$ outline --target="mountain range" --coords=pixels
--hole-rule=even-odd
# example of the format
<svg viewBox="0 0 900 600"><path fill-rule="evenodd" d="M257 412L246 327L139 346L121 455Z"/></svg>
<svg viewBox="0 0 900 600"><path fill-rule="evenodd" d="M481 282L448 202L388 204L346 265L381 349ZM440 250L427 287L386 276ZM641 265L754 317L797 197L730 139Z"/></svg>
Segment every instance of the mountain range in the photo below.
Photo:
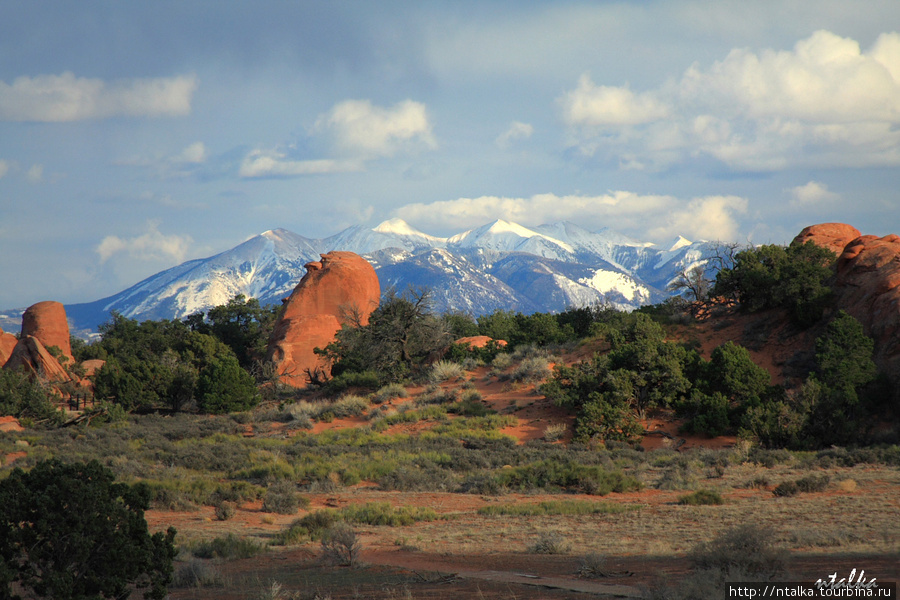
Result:
<svg viewBox="0 0 900 600"><path fill-rule="evenodd" d="M667 286L681 271L706 262L717 246L712 242L692 242L680 237L666 248L632 239L606 228L592 232L566 221L528 228L502 219L444 239L417 231L401 219L390 219L371 229L357 225L325 239L310 239L283 229L269 230L213 257L192 260L158 273L117 294L96 301L65 306L73 332L89 332L108 319L112 310L135 320L180 318L225 303L238 294L258 298L262 304L279 303L288 296L306 272L304 265L330 250L349 250L364 256L375 267L383 289L429 288L435 312L462 311L476 316L500 309L524 312L552 312L602 302L627 310L668 298Z"/></svg>

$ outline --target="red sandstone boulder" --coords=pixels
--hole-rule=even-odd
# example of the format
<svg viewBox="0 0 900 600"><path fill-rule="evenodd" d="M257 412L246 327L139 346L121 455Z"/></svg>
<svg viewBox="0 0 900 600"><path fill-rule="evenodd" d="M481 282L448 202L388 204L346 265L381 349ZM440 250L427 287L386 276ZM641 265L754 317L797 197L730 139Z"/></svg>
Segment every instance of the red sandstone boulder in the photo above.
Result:
<svg viewBox="0 0 900 600"><path fill-rule="evenodd" d="M835 289L838 299L838 306L859 320L876 343L875 360L895 383L900 382L900 236L890 235L880 238L870 235L858 237L847 245L838 260Z"/></svg>
<svg viewBox="0 0 900 600"><path fill-rule="evenodd" d="M59 383L73 380L55 357L48 351L38 338L28 335L21 338L16 345L11 355L5 364L3 369L23 370L31 375L50 382Z"/></svg>
<svg viewBox="0 0 900 600"><path fill-rule="evenodd" d="M794 241L804 242L810 240L819 245L836 251L838 255L834 287L837 307L844 310L861 322L866 332L875 342L875 361L896 385L900 382L900 236L889 235L882 238L872 235L862 235L854 228L845 224L828 223L805 228Z"/></svg>
<svg viewBox="0 0 900 600"><path fill-rule="evenodd" d="M74 362L71 349L69 328L64 307L61 303L53 301L44 301L33 305L27 309L23 315L22 324L22 337L32 336L38 339L46 349L55 346L59 348L64 356L68 357L69 365Z"/></svg>
<svg viewBox="0 0 900 600"><path fill-rule="evenodd" d="M827 223L810 226L805 228L794 238L793 243L797 243L802 244L811 241L820 246L829 249L839 256L843 251L846 245L861 235L857 229L849 225L838 223Z"/></svg>
<svg viewBox="0 0 900 600"><path fill-rule="evenodd" d="M495 342L500 347L505 347L508 343L504 340L495 340L488 336L470 336L456 340L454 343L458 345L465 345L471 348L482 348L487 346L491 342Z"/></svg>
<svg viewBox="0 0 900 600"><path fill-rule="evenodd" d="M2 328L0 328L0 368L4 365L9 358L19 339L14 335L9 333L3 332Z"/></svg>
<svg viewBox="0 0 900 600"><path fill-rule="evenodd" d="M296 387L303 387L310 381L309 374L317 371L330 376L330 366L314 353L314 347L323 348L334 339L335 334L343 324L355 321L365 326L371 313L380 302L380 285L374 269L367 261L352 252L333 251L323 255L321 261L306 264L307 273L301 280L283 307L269 342L267 355L276 365L282 381Z"/></svg>

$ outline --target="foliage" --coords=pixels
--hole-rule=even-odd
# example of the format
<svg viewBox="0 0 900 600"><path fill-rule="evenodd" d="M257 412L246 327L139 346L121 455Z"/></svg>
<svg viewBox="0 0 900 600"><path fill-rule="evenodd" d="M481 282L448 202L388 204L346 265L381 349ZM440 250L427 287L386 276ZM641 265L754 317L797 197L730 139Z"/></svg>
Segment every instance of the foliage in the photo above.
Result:
<svg viewBox="0 0 900 600"><path fill-rule="evenodd" d="M261 306L257 298L247 298L242 294L238 294L226 304L214 307L205 313L196 313L183 319L192 331L211 335L232 349L241 367L249 371L257 361L261 361L265 358L268 341L281 307L276 305Z"/></svg>
<svg viewBox="0 0 900 600"><path fill-rule="evenodd" d="M709 542L699 544L688 554L693 567L699 569L716 569L720 571L762 576L771 580L785 571L786 553L775 544L775 532L770 528L748 523L725 531Z"/></svg>
<svg viewBox="0 0 900 600"><path fill-rule="evenodd" d="M559 501L544 501L537 503L523 503L493 504L482 507L478 510L478 514L492 516L536 516L569 515L617 514L638 509L636 505L627 505L605 502L596 502L581 500L561 500Z"/></svg>
<svg viewBox="0 0 900 600"><path fill-rule="evenodd" d="M232 350L220 341L210 335L191 330L186 324L176 321L146 321L141 324L114 313L110 321L100 326L101 341L96 344L100 353L106 355L106 364L94 375L96 398L112 401L130 410L167 407L177 411L196 403L200 411L214 413L249 409L258 402L258 394L251 378L240 366Z"/></svg>
<svg viewBox="0 0 900 600"><path fill-rule="evenodd" d="M40 596L60 599L93 597L112 598L126 597L131 586L146 590L144 598L163 599L173 571L175 529L169 528L167 533L149 534L144 515L149 503L149 493L145 487L114 483L113 473L97 462L67 465L55 460L39 462L28 474L17 467L0 485L0 576L0 584L6 597L10 597L12 583L16 583Z"/></svg>
<svg viewBox="0 0 900 600"><path fill-rule="evenodd" d="M450 335L446 323L430 313L430 294L425 290L416 291L410 290L400 296L391 289L369 317L368 324L363 325L358 320L342 327L337 333L335 341L324 348L316 350L332 363L332 372L336 377L346 372L360 372L371 370L378 374L383 383L400 381L431 358L435 358L450 342Z"/></svg>
<svg viewBox="0 0 900 600"><path fill-rule="evenodd" d="M733 267L718 271L712 295L731 298L739 302L742 309L750 312L779 307L787 309L793 321L798 325L805 328L820 320L824 310L831 303L832 293L827 283L832 274L831 267L835 259L834 253L809 241L804 244L792 244L787 247L776 245L764 245L744 250L736 254Z"/></svg>
<svg viewBox="0 0 900 600"><path fill-rule="evenodd" d="M192 549L192 553L194 557L206 559L217 558L227 560L252 557L263 551L264 547L254 541L242 538L232 533L228 533L225 537L219 537L209 540L201 542Z"/></svg>
<svg viewBox="0 0 900 600"><path fill-rule="evenodd" d="M50 389L24 372L0 368L0 415L5 416L10 415L22 419L28 419L34 422L47 422L51 424L60 424L64 418L64 414L55 407L57 399Z"/></svg>
<svg viewBox="0 0 900 600"><path fill-rule="evenodd" d="M323 559L339 566L355 566L358 562L362 548L362 544L353 529L345 524L337 524L324 532L321 539Z"/></svg>
<svg viewBox="0 0 900 600"><path fill-rule="evenodd" d="M538 538L528 549L529 553L541 554L563 554L567 553L569 549L569 545L563 535L557 532L542 532Z"/></svg>

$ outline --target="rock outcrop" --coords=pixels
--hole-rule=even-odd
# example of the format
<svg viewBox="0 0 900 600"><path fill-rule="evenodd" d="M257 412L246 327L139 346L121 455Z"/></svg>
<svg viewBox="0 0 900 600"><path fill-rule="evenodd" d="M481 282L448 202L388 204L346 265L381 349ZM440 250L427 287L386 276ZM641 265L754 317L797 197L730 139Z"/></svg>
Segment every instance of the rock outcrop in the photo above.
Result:
<svg viewBox="0 0 900 600"><path fill-rule="evenodd" d="M41 341L45 348L57 347L68 359L70 363L74 362L71 349L69 328L66 313L63 304L53 301L43 301L29 307L23 314L21 337L32 336Z"/></svg>
<svg viewBox="0 0 900 600"><path fill-rule="evenodd" d="M847 244L861 236L861 234L859 230L849 225L840 223L827 223L810 226L805 228L794 238L793 243L803 243L811 241L820 246L833 251L836 255L840 256Z"/></svg>
<svg viewBox="0 0 900 600"><path fill-rule="evenodd" d="M313 352L316 347L322 348L334 340L335 334L343 324L355 321L365 326L371 313L380 302L380 285L374 269L367 261L353 252L334 251L321 255L321 261L306 264L307 272L285 302L269 342L267 355L276 365L282 382L301 388L310 382L310 374L330 375L330 366Z"/></svg>
<svg viewBox="0 0 900 600"><path fill-rule="evenodd" d="M836 275L834 287L837 307L852 315L862 323L868 335L875 340L875 361L897 387L900 382L900 237L892 235L879 238L873 235L860 235L856 229L847 225L826 224L806 228L796 239L811 240L819 245L834 249L843 242L843 246L837 252Z"/></svg>
<svg viewBox="0 0 900 600"><path fill-rule="evenodd" d="M473 336L465 337L455 340L454 344L460 345L464 345L470 348L485 348L490 342L495 342L498 347L503 347L507 346L507 342L504 340L495 340L488 336L481 335L479 336Z"/></svg>
<svg viewBox="0 0 900 600"><path fill-rule="evenodd" d="M13 350L18 342L18 338L12 334L4 332L0 328L0 367L2 367L7 361L11 355Z"/></svg>
<svg viewBox="0 0 900 600"><path fill-rule="evenodd" d="M66 371L59 362L47 349L38 338L29 335L21 338L16 345L12 353L3 368L15 370L23 370L36 377L54 383L60 383L69 381L73 379Z"/></svg>

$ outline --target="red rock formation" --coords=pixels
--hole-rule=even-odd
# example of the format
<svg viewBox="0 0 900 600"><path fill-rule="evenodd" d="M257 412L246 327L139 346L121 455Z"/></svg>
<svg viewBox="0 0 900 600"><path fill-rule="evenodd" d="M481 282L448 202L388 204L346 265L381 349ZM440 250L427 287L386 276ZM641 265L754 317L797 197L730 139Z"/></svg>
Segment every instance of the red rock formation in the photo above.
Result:
<svg viewBox="0 0 900 600"><path fill-rule="evenodd" d="M11 355L18 341L17 336L4 332L0 327L0 368L4 365Z"/></svg>
<svg viewBox="0 0 900 600"><path fill-rule="evenodd" d="M812 241L818 245L831 250L839 257L846 245L861 235L857 229L849 225L838 223L826 223L810 226L805 228L794 238L793 243L804 243L808 241Z"/></svg>
<svg viewBox="0 0 900 600"><path fill-rule="evenodd" d="M44 301L33 305L27 309L23 315L22 324L22 337L33 336L39 340L45 348L58 347L67 358L70 365L74 362L71 349L69 328L64 307L61 303L53 301Z"/></svg>
<svg viewBox="0 0 900 600"><path fill-rule="evenodd" d="M23 370L32 375L51 382L58 383L72 380L71 376L67 373L60 363L46 348L38 338L29 335L21 338L16 345L11 355L5 364L3 369Z"/></svg>
<svg viewBox="0 0 900 600"><path fill-rule="evenodd" d="M342 324L355 320L364 325L368 323L368 317L380 302L380 285L373 267L366 261L352 252L333 251L322 255L322 261L306 264L307 272L284 305L269 342L267 355L276 365L282 382L301 388L309 382L308 372L319 370L330 376L330 368L313 350L317 347L322 348L332 341Z"/></svg>
<svg viewBox="0 0 900 600"><path fill-rule="evenodd" d="M496 342L497 346L504 347L508 344L505 340L495 340L488 336L469 336L457 340L453 343L460 345L465 345L471 348L482 348L486 346L491 342Z"/></svg>
<svg viewBox="0 0 900 600"><path fill-rule="evenodd" d="M900 236L890 235L880 238L873 235L860 235L856 229L848 225L834 224L824 224L806 228L795 240L811 240L820 245L833 249L839 247L834 288L837 307L846 311L862 323L868 335L875 340L875 361L895 384L900 383ZM854 238L847 238L855 233Z"/></svg>
<svg viewBox="0 0 900 600"><path fill-rule="evenodd" d="M891 235L880 238L870 235L859 237L846 246L837 263L836 289L839 306L859 320L876 343L876 361L895 383L900 382L900 236Z"/></svg>

